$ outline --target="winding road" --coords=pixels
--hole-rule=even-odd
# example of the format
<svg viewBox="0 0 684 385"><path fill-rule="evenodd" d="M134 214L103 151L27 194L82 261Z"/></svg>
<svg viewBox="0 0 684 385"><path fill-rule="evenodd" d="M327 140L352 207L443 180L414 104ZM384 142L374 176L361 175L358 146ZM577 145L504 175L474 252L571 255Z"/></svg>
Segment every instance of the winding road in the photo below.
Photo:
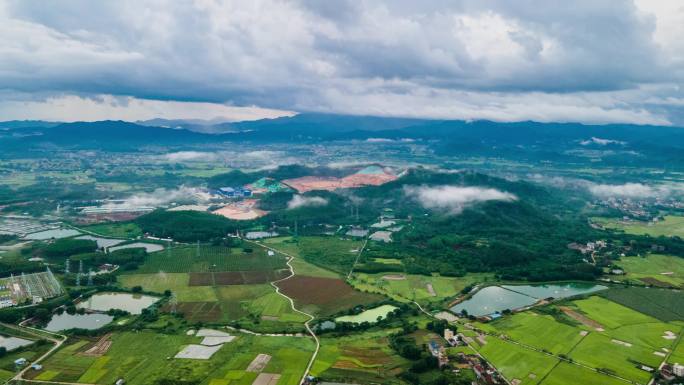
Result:
<svg viewBox="0 0 684 385"><path fill-rule="evenodd" d="M318 337L310 326L310 323L315 319L314 315L305 312L296 308L295 304L293 299L280 291L280 289L277 285L277 283L290 279L296 275L296 274L291 262L295 257L287 253L270 247L261 243L244 239L242 240L274 252L284 255L288 258L286 262L291 274L284 278L270 283L277 293L287 299L290 303L292 310L306 316L310 319L304 323L305 327L314 340L316 345L316 347L309 361L300 381L300 384L305 383L307 377L320 350L320 342Z"/></svg>
<svg viewBox="0 0 684 385"><path fill-rule="evenodd" d="M4 323L0 323L1 326L33 335L42 339L47 339L55 344L52 348L30 364L37 364L41 362L55 351L60 348L67 339L65 335L58 334L43 330L39 330L24 326L18 326ZM24 379L23 376L32 367L28 365L18 373L11 379L4 384L7 384L13 381L18 381L42 383L65 384L73 384L69 383L46 381L41 381ZM56 337L49 337L54 336Z"/></svg>

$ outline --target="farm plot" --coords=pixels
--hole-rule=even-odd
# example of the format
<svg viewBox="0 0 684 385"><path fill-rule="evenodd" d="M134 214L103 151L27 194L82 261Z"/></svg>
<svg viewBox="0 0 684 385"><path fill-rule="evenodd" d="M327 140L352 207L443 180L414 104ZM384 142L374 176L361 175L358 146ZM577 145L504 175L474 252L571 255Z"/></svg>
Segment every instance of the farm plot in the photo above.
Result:
<svg viewBox="0 0 684 385"><path fill-rule="evenodd" d="M282 269L286 268L286 259L279 255L269 256L262 248L249 249L245 251L241 249L216 246L202 246L198 249L194 246L182 246L165 251L149 254L145 262L139 269L138 273L156 273L160 271L177 273L190 272L208 272Z"/></svg>
<svg viewBox="0 0 684 385"><path fill-rule="evenodd" d="M281 279L290 275L289 270L282 269L280 270L265 270L243 271L222 272L192 273L189 274L189 286L213 286L217 285L221 286L232 285L258 284L271 282Z"/></svg>
<svg viewBox="0 0 684 385"><path fill-rule="evenodd" d="M160 272L152 274L127 274L119 276L118 280L123 287L132 288L136 286L140 286L146 291L156 292L161 294L166 290L171 290L179 302L210 302L218 300L214 292L213 288L206 286L199 286L191 287L189 284L189 273L168 273Z"/></svg>
<svg viewBox="0 0 684 385"><path fill-rule="evenodd" d="M645 257L633 256L635 257L622 257L617 264L624 270L626 274L622 276L616 276L610 278L621 280L637 280L643 283L663 287L680 287L684 286L684 258L675 256L656 254L650 254Z"/></svg>
<svg viewBox="0 0 684 385"><path fill-rule="evenodd" d="M139 226L134 223L102 223L104 224L99 224L83 227L84 230L107 237L124 238L134 238L142 235L142 231Z"/></svg>
<svg viewBox="0 0 684 385"><path fill-rule="evenodd" d="M536 313L532 311L528 311L515 314L509 317L504 317L491 323L479 325L480 328L494 334L498 335L502 334L515 341L556 354L567 354L582 338L583 330L578 326L556 321L553 317Z"/></svg>
<svg viewBox="0 0 684 385"><path fill-rule="evenodd" d="M628 288L616 288L600 293L601 296L612 301L665 322L680 320L684 320L684 296L681 292L665 289L645 288L632 287Z"/></svg>
<svg viewBox="0 0 684 385"><path fill-rule="evenodd" d="M355 306L368 304L382 300L384 298L378 294L365 293L358 291L340 279L314 277L310 277L298 275L277 284L284 294L294 299L299 306L303 306L305 312L311 312L323 315L330 315L350 308Z"/></svg>
<svg viewBox="0 0 684 385"><path fill-rule="evenodd" d="M305 261L325 269L329 269L338 273L346 275L349 271L355 260L358 252L363 245L362 241L348 239L331 236L310 236L299 238L297 244L299 250L299 254Z"/></svg>
<svg viewBox="0 0 684 385"><path fill-rule="evenodd" d="M351 336L339 337L321 337L321 349L312 368L312 375L331 382L342 381L353 379L359 383L383 383L388 377L392 377L408 365L409 361L395 354L389 346L387 336L393 331L387 330L372 332L367 332Z"/></svg>
<svg viewBox="0 0 684 385"><path fill-rule="evenodd" d="M585 385L622 385L626 384L625 382L610 376L587 369L579 366L561 362L548 374L541 383L541 385L568 385L568 379L573 379L573 383Z"/></svg>
<svg viewBox="0 0 684 385"><path fill-rule="evenodd" d="M629 234L635 234L639 235L644 234L650 235L654 237L663 236L677 236L684 237L684 217L678 216L665 216L664 220L654 223L639 222L627 223L619 222L612 220L601 219L597 220L605 226L622 230Z"/></svg>
<svg viewBox="0 0 684 385"><path fill-rule="evenodd" d="M486 343L479 348L479 352L488 360L509 380L520 380L519 384L536 384L546 375L547 375L560 360L543 354L491 336L486 338Z"/></svg>
<svg viewBox="0 0 684 385"><path fill-rule="evenodd" d="M203 337L195 336L165 334L144 331L135 333L129 332L117 333L112 336L112 344L108 351L99 357L87 356L82 354L89 344L89 340L79 340L64 347L44 362L44 370L40 372L30 371L31 375L41 380L103 384L111 384L122 377L128 385L164 383L182 378L189 383L217 384L238 383L251 384L258 374L245 371L250 363L260 354L266 354L272 357L263 369L264 373L276 374L282 376L279 384L292 385L297 384L303 373L308 358L313 350L313 342L306 338L284 337L263 337L248 335L240 335L230 342L223 344L210 358L202 360L172 358L187 346L200 344Z"/></svg>
<svg viewBox="0 0 684 385"><path fill-rule="evenodd" d="M373 274L355 273L351 283L357 289L383 294L399 301L417 301L422 303L437 302L453 297L459 293L465 287L472 284L486 279L486 275L476 274L470 274L463 277L443 277L438 275L428 276L410 274L384 273ZM431 287L433 292L428 289Z"/></svg>

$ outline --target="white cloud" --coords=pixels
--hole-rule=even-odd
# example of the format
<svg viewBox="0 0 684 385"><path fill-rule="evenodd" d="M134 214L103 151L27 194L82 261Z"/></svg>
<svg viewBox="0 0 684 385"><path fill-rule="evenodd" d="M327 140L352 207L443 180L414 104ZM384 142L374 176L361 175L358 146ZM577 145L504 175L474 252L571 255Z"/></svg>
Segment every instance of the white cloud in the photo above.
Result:
<svg viewBox="0 0 684 385"><path fill-rule="evenodd" d="M611 144L620 144L622 145L627 144L623 141L620 141L616 140L606 139L595 137L591 137L590 139L584 140L580 142L581 145L586 146L591 144L595 144L599 145L604 146Z"/></svg>
<svg viewBox="0 0 684 385"><path fill-rule="evenodd" d="M171 203L177 203L181 204L192 203L196 203L204 200L203 194L199 189L182 186L177 189L170 189L160 188L156 189L152 192L135 194L127 198L121 203L111 203L103 206L105 207L120 208L147 207L158 207L167 205Z"/></svg>
<svg viewBox="0 0 684 385"><path fill-rule="evenodd" d="M327 205L329 203L327 199L320 197L315 196L311 197L299 195L294 195L288 203L288 209L294 209L302 207L319 207Z"/></svg>
<svg viewBox="0 0 684 385"><path fill-rule="evenodd" d="M201 161L215 161L221 158L216 153L210 152L187 151L180 151L166 154L162 156L163 159L169 162Z"/></svg>
<svg viewBox="0 0 684 385"><path fill-rule="evenodd" d="M0 115L3 120L23 120L27 119L68 122L77 121L119 120L132 121L146 120L158 118L171 119L219 119L223 121L241 121L271 118L295 115L290 111L262 108L254 106L238 107L217 103L168 101L141 99L132 97L118 97L111 95L82 96L61 94L35 99L27 99L27 95L14 95L5 93L4 100L0 92Z"/></svg>
<svg viewBox="0 0 684 385"><path fill-rule="evenodd" d="M656 188L640 183L627 183L625 184L616 185L606 184L589 184L588 188L591 193L602 198L618 197L629 198L650 198L668 195L670 190L664 187Z"/></svg>
<svg viewBox="0 0 684 385"><path fill-rule="evenodd" d="M420 202L422 206L428 209L441 210L445 210L452 214L458 214L465 208L470 205L480 202L493 201L514 201L518 198L513 194L489 188L449 186L405 186L404 191L407 196L411 197Z"/></svg>

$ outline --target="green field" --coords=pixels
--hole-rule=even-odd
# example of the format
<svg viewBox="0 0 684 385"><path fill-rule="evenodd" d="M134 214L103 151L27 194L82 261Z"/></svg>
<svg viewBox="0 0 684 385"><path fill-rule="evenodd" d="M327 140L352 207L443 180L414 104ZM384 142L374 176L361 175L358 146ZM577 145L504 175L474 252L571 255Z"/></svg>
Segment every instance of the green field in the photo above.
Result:
<svg viewBox="0 0 684 385"><path fill-rule="evenodd" d="M504 334L508 338L521 343L556 354L567 354L582 338L580 333L583 329L578 326L573 326L567 323L562 323L555 320L552 316L539 314L533 311L526 311L508 317L504 317L491 323L484 324L477 326L486 331L498 335Z"/></svg>
<svg viewBox="0 0 684 385"><path fill-rule="evenodd" d="M144 384L163 383L166 379L175 381L182 379L188 383L207 384L251 384L257 374L244 371L250 363L260 352L273 357L262 372L266 373L282 374L278 384L297 385L313 349L313 342L307 338L285 337L264 337L241 334L233 341L224 345L210 360L177 359L173 358L184 345L201 341L200 337L164 334L144 331L117 333L112 336L112 345L102 357L90 357L79 354L92 343L88 340L78 340L67 345L44 362L44 369L38 377L43 380L105 384L111 384L120 378L124 378L127 384Z"/></svg>
<svg viewBox="0 0 684 385"><path fill-rule="evenodd" d="M573 384L592 385L623 385L627 383L622 380L575 365L561 362L546 376L540 384L543 385L568 385L570 378Z"/></svg>
<svg viewBox="0 0 684 385"><path fill-rule="evenodd" d="M634 234L639 235L646 234L654 237L663 236L675 236L684 237L684 217L678 216L665 216L663 220L655 223L637 222L627 224L608 218L593 218L596 222L601 224L606 227L622 230L629 234Z"/></svg>
<svg viewBox="0 0 684 385"><path fill-rule="evenodd" d="M558 359L543 354L494 337L490 336L486 338L486 343L479 348L479 352L499 370L505 377L511 381L515 379L520 380L522 384L537 384L541 378L545 376L558 363Z"/></svg>
<svg viewBox="0 0 684 385"><path fill-rule="evenodd" d="M142 235L142 231L138 225L134 223L106 223L104 224L99 224L82 227L82 229L105 237L124 238L134 238Z"/></svg>
<svg viewBox="0 0 684 385"><path fill-rule="evenodd" d="M437 275L429 276L408 274L390 273L367 274L365 273L355 273L350 283L359 290L373 292L386 295L394 299L405 302L414 300L423 303L442 301L456 296L463 288L476 282L480 282L486 279L486 275L476 274L470 274L463 277L444 277ZM431 284L434 291L434 296L429 292L426 285ZM400 275L406 278L399 280L389 278Z"/></svg>
<svg viewBox="0 0 684 385"><path fill-rule="evenodd" d="M610 278L621 280L636 280L646 284L652 284L655 286L665 286L684 287L684 258L675 256L656 254L650 254L645 257L622 257L616 264L625 271L626 274L622 276L614 276Z"/></svg>
<svg viewBox="0 0 684 385"><path fill-rule="evenodd" d="M344 275L348 273L356 258L357 252L363 245L362 241L341 238L334 236L306 236L295 238L278 238L264 241L264 243L276 249L281 250L296 257L298 256L302 258L307 262L327 270L331 270Z"/></svg>
<svg viewBox="0 0 684 385"><path fill-rule="evenodd" d="M297 243L293 239L293 237L277 237L273 238L267 238L262 241L264 244L274 249L288 254L294 257L291 263L296 273L297 274L316 277L333 278L340 278L339 274L330 270L318 266L304 260L300 255L300 249Z"/></svg>
<svg viewBox="0 0 684 385"><path fill-rule="evenodd" d="M181 246L149 254L144 264L140 266L137 272L142 273L157 273L161 271L169 273L224 271L257 270L269 270L286 268L286 259L282 255L268 256L265 250L259 247L253 247L251 252L246 252L242 249L217 246L203 246L197 250L197 246Z"/></svg>
<svg viewBox="0 0 684 385"><path fill-rule="evenodd" d="M209 286L189 286L189 273L161 273L141 274L130 274L120 275L118 278L119 283L124 287L129 288L140 286L146 291L156 292L161 294L167 289L172 291L176 296L179 302L207 302L216 301L217 298L213 288Z"/></svg>

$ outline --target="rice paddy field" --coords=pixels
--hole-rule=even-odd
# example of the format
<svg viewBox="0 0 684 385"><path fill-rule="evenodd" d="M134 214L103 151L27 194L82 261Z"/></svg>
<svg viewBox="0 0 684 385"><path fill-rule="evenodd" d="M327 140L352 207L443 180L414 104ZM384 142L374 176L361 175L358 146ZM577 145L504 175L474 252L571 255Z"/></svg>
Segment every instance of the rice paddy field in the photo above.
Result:
<svg viewBox="0 0 684 385"><path fill-rule="evenodd" d="M398 273L381 273L375 274L355 273L350 283L357 289L382 294L402 302L415 301L421 303L440 302L455 296L467 286L487 279L486 275L476 274L469 274L463 277L444 277L437 275L428 276Z"/></svg>
<svg viewBox="0 0 684 385"><path fill-rule="evenodd" d="M111 346L102 354L89 355L85 352L95 344L95 340L87 339L75 339L71 341L44 362L44 369L40 372L32 372L36 380L67 382L79 382L97 384L111 384L121 377L129 384L142 384L165 383L169 381L207 385L250 385L260 373L280 374L279 385L297 385L314 347L313 341L309 338L287 337L265 337L240 334L231 342L226 343L208 360L172 358L187 344L198 344L203 338L190 335L161 334L150 331L116 333L111 336ZM247 371L249 364L260 354L266 354L272 357L263 368L255 371Z"/></svg>
<svg viewBox="0 0 684 385"><path fill-rule="evenodd" d="M616 264L624 270L626 274L621 276L612 276L611 279L622 280L637 281L643 284L664 287L684 287L684 258L675 256L656 254L650 254L644 257L635 256L631 257L622 257Z"/></svg>
<svg viewBox="0 0 684 385"><path fill-rule="evenodd" d="M409 362L395 354L389 346L388 335L395 330L383 330L379 331L367 332L344 337L321 337L321 349L312 369L312 375L319 377L322 381L368 383L391 383L394 377L408 366Z"/></svg>
<svg viewBox="0 0 684 385"><path fill-rule="evenodd" d="M488 333L484 342L475 339L475 346L483 356L489 360L510 380L517 379L522 384L567 384L567 378L583 379L575 383L598 385L629 382L646 384L651 377L650 373L641 369L641 365L657 368L667 357L667 352L673 350L672 357L677 357L683 349L678 346L679 337L684 330L684 322L672 320L667 322L607 299L603 293L588 298L565 302L540 309L517 313L486 324L477 324L478 328ZM581 366L563 362L558 357L568 357ZM622 381L598 372L597 370L618 376ZM622 289L613 289L620 293Z"/></svg>
<svg viewBox="0 0 684 385"><path fill-rule="evenodd" d="M653 288L627 287L629 288L615 288L600 293L599 295L611 301L619 304L657 319L664 322L677 321L684 321L684 296L681 291L665 289Z"/></svg>

